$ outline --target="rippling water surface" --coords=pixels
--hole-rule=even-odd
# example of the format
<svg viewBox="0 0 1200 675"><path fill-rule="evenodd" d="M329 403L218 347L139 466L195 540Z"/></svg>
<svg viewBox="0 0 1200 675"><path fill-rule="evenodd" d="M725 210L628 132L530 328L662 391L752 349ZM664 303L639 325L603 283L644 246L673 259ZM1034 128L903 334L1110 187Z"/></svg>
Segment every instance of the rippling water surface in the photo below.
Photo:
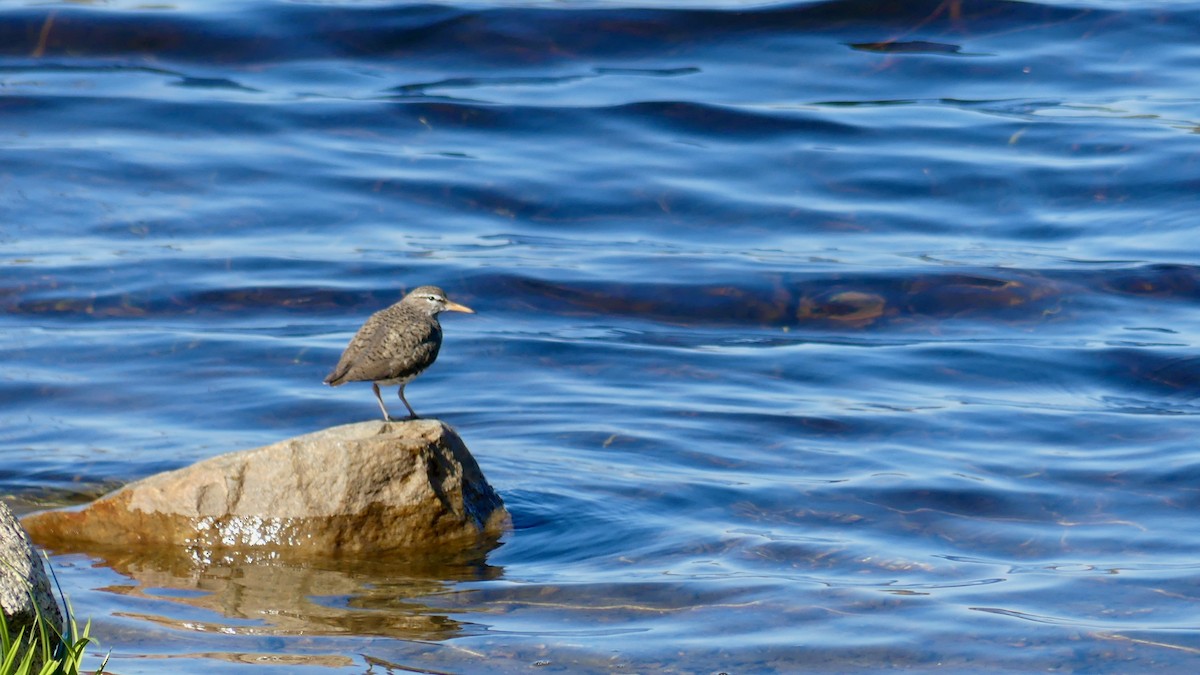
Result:
<svg viewBox="0 0 1200 675"><path fill-rule="evenodd" d="M1200 653L1200 351L1200 135L1200 2L1003 1L743 3L292 3L244 2L8 4L0 13L0 478L18 512L86 500L127 481L221 453L379 414L366 385L327 389L320 382L360 322L416 285L436 283L479 314L447 316L440 362L406 391L416 410L455 425L510 508L515 527L498 548L447 561L367 560L304 566L220 562L198 569L110 553L54 555L52 562L79 615L92 618L115 673L466 672L837 672L897 669L1195 672Z"/></svg>

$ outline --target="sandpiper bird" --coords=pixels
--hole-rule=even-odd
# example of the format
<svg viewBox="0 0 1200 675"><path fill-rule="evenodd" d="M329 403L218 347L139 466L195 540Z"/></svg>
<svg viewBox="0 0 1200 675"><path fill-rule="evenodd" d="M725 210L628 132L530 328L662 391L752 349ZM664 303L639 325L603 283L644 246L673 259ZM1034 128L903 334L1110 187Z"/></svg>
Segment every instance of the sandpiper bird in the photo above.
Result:
<svg viewBox="0 0 1200 675"><path fill-rule="evenodd" d="M385 419L392 421L381 397L379 385L400 385L399 396L413 419L419 418L404 396L404 386L436 361L442 341L442 333L437 314L446 311L474 313L472 309L448 300L443 289L433 286L421 286L410 292L395 304L372 315L353 337L333 370L324 380L327 385L336 386L353 381L370 381Z"/></svg>

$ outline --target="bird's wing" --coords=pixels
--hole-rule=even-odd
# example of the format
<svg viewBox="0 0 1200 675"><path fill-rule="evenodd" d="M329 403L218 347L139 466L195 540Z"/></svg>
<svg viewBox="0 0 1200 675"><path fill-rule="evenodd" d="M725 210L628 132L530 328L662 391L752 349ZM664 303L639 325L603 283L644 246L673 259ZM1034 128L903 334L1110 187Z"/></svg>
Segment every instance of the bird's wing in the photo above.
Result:
<svg viewBox="0 0 1200 675"><path fill-rule="evenodd" d="M347 381L362 381L376 379L369 376L372 371L378 371L387 361L378 362L374 359L367 359L369 355L380 353L388 334L384 313L389 311L385 309L370 316L353 337L334 368L324 381L328 384L335 386Z"/></svg>
<svg viewBox="0 0 1200 675"><path fill-rule="evenodd" d="M396 349L390 361L392 372L401 373L405 376L415 375L428 367L436 360L442 340L440 325L434 321L427 331L423 331L419 334L405 334L402 340L398 340Z"/></svg>

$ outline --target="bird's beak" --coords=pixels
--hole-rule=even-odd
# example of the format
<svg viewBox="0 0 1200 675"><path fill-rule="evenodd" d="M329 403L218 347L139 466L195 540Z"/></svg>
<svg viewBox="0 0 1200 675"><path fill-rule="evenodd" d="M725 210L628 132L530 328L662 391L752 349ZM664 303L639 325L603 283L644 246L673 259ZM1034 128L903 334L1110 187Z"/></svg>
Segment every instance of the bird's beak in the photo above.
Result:
<svg viewBox="0 0 1200 675"><path fill-rule="evenodd" d="M447 300L445 307L445 311L451 311L467 313L476 313L472 309L466 306Z"/></svg>

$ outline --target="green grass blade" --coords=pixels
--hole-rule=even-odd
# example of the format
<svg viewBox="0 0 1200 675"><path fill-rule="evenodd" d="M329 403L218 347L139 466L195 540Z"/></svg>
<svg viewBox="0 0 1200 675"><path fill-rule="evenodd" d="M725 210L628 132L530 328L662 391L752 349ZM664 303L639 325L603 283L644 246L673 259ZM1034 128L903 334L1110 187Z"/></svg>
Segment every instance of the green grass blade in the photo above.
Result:
<svg viewBox="0 0 1200 675"><path fill-rule="evenodd" d="M12 642L7 623L7 618L0 610L0 653L7 654L12 650Z"/></svg>
<svg viewBox="0 0 1200 675"><path fill-rule="evenodd" d="M22 661L15 672L19 674L29 673L32 669L32 663L35 653L34 649L30 648L30 649L25 650L25 655Z"/></svg>
<svg viewBox="0 0 1200 675"><path fill-rule="evenodd" d="M57 673L69 673L70 671L63 668L63 663L57 660L52 660L44 663L38 675L54 675Z"/></svg>
<svg viewBox="0 0 1200 675"><path fill-rule="evenodd" d="M52 652L52 647L53 643L47 629L47 622L38 605L31 595L31 601L34 606L36 615L35 626L36 644L40 647L40 651L42 656L42 663L49 664L53 661L54 656Z"/></svg>
<svg viewBox="0 0 1200 675"><path fill-rule="evenodd" d="M0 664L0 674L5 675L12 675L15 671L14 667L19 650L20 641L25 631L20 632L17 643L6 646L3 660Z"/></svg>

